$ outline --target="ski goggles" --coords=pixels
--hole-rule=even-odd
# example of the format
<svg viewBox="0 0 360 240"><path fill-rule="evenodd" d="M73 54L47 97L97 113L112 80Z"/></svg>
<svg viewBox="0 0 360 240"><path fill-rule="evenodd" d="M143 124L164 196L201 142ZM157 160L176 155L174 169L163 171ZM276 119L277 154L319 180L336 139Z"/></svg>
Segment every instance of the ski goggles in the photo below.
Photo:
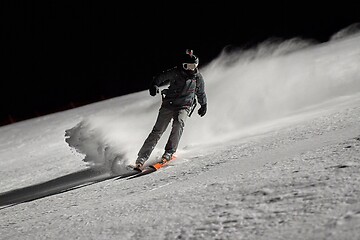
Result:
<svg viewBox="0 0 360 240"><path fill-rule="evenodd" d="M194 71L198 65L199 64L193 63L183 63L183 68L186 70L190 70Z"/></svg>

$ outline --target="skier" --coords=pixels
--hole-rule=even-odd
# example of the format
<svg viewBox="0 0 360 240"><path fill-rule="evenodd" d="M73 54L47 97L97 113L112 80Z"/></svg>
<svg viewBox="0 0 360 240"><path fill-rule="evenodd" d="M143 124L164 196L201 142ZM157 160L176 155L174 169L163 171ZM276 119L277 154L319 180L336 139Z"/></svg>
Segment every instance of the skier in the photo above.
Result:
<svg viewBox="0 0 360 240"><path fill-rule="evenodd" d="M187 49L185 54L181 56L181 60L179 65L165 71L154 77L150 85L149 90L151 96L155 96L159 91L159 87L169 84L168 88L163 90L161 93L162 97L162 104L160 108L156 122L151 132L143 144L138 153L138 157L135 163L135 168L142 169L145 162L149 157L171 120L173 120L171 132L169 138L165 147L165 151L160 162L170 161L177 148L184 129L186 119L191 114L195 104L196 107L196 103L195 94L198 101L201 106L198 111L198 114L202 117L206 114L207 108L207 100L205 91L203 78L198 68L199 61L198 57L193 54L193 50Z"/></svg>

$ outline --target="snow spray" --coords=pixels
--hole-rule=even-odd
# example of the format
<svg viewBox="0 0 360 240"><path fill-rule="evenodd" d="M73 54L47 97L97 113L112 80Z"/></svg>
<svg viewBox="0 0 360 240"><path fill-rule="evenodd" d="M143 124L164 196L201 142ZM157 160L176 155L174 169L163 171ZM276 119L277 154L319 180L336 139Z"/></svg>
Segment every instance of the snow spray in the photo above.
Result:
<svg viewBox="0 0 360 240"><path fill-rule="evenodd" d="M283 41L275 40L268 40L251 49L223 50L216 59L200 69L205 81L205 88L208 100L208 112L202 119L196 113L186 121L183 137L180 142L179 151L190 145L198 145L222 141L229 136L235 136L248 128L257 124L261 124L288 116L301 109L318 104L342 96L358 93L360 89L360 36L357 32L347 36L343 30L326 43L318 43L297 38ZM83 160L93 166L109 166L115 157L125 164L136 162L137 152L150 132L155 121L161 102L160 98L153 98L148 95L148 91L141 92L116 98L106 107L102 107L96 114L90 115L71 129L66 130L66 140L70 147L74 148L85 156ZM170 126L153 152L153 157L161 153L168 137Z"/></svg>

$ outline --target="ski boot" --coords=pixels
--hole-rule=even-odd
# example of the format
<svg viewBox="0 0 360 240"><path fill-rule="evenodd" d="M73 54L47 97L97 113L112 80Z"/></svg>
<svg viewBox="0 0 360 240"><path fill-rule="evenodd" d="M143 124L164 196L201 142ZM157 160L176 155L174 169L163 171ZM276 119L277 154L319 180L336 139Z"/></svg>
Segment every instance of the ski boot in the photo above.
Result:
<svg viewBox="0 0 360 240"><path fill-rule="evenodd" d="M163 163L170 162L168 161L172 160L173 154L168 152L165 152L162 156L161 162Z"/></svg>
<svg viewBox="0 0 360 240"><path fill-rule="evenodd" d="M138 158L135 163L134 169L137 170L143 171L142 170L144 169L144 165L145 161L144 159L140 159Z"/></svg>

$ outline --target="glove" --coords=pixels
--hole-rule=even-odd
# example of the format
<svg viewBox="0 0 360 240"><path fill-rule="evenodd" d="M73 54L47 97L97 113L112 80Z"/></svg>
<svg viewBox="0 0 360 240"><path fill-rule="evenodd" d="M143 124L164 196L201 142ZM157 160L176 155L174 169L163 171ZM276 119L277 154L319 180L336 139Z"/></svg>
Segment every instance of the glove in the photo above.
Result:
<svg viewBox="0 0 360 240"><path fill-rule="evenodd" d="M156 85L152 85L151 87L150 85L149 91L151 96L156 96L157 93L159 93L159 87Z"/></svg>
<svg viewBox="0 0 360 240"><path fill-rule="evenodd" d="M206 114L207 108L207 104L203 104L205 105L201 105L200 109L198 110L198 114L202 117Z"/></svg>

